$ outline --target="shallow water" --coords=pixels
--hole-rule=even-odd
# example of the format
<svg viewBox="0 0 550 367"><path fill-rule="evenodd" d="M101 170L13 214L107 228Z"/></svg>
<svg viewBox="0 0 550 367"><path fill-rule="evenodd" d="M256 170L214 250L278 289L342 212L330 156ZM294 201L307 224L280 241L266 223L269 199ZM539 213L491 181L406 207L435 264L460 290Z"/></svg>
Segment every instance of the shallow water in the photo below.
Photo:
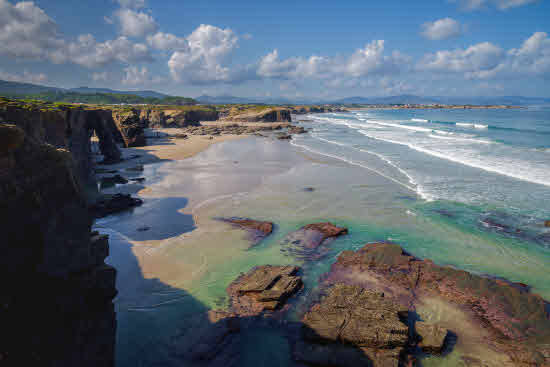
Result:
<svg viewBox="0 0 550 367"><path fill-rule="evenodd" d="M209 309L224 308L227 304L225 289L238 275L256 265L273 264L293 264L303 266L305 289L294 302L294 312L287 316L295 320L316 293L319 277L326 272L342 250L361 248L365 243L384 240L396 242L414 255L478 273L495 275L531 285L534 290L550 300L550 252L543 243L535 241L538 231L531 237L489 229L479 223L479 219L494 209L488 204L461 203L447 200L427 201L417 194L416 185L408 180L409 172L370 153L364 157L347 150L332 151L305 135L291 144L268 139L252 138L217 144L192 159L149 165L144 172L151 189L142 194L146 204L132 212L99 220L96 224L98 230L111 234L111 255L108 260L120 270L117 285L120 293L116 300L118 323L117 366L182 365L175 354L172 337L185 331L197 314ZM329 221L349 228L350 234L331 242L327 256L318 261L305 263L282 252L280 244L286 234L306 224L319 221ZM246 336L255 346L243 352L245 365L286 365L289 361L270 358L257 362L267 344L258 341L267 338L278 346L271 350L274 355L285 355L286 343L277 331L266 329ZM268 220L276 223L275 233L251 250L243 232L215 219L232 216ZM458 349L443 360L433 359L425 364L458 366ZM140 226L150 226L150 231L136 231ZM332 128L319 124L314 127L319 130ZM528 226L520 218L515 225ZM359 144L354 137L347 144ZM431 309L425 317L437 314ZM304 191L305 186L313 188L312 192Z"/></svg>

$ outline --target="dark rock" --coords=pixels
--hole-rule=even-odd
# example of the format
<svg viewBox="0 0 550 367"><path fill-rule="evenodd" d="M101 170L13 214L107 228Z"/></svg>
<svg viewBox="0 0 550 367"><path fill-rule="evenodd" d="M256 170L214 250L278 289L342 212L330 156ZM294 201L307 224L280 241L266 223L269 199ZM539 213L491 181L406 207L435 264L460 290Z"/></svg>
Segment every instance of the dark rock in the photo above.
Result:
<svg viewBox="0 0 550 367"><path fill-rule="evenodd" d="M37 119L31 133L27 134L24 128L0 124L0 140L3 149L0 154L0 229L6 237L1 246L0 277L3 281L0 299L0 321L4 337L0 345L0 366L114 366L114 355L116 320L112 299L116 294L115 282L116 270L104 263L108 251L108 237L91 232L92 218L89 212L79 172L79 164L69 150L57 148L50 143L55 137L46 137L42 128L49 123L56 124L55 120L49 121ZM61 129L59 137L66 139L66 131ZM41 116L29 112L28 118ZM65 121L59 120L61 126L66 127Z"/></svg>
<svg viewBox="0 0 550 367"><path fill-rule="evenodd" d="M272 311L281 308L289 297L296 293L302 286L301 278L297 274L300 268L292 266L276 266L266 265L253 268L252 270L236 279L227 289L228 294L231 299L231 311L240 316L254 316L266 311Z"/></svg>
<svg viewBox="0 0 550 367"><path fill-rule="evenodd" d="M282 140L290 140L292 139L291 135L285 134L281 135L280 134L277 138L277 139Z"/></svg>
<svg viewBox="0 0 550 367"><path fill-rule="evenodd" d="M307 187L305 188L301 191L307 192L311 192L315 191L315 188L311 187Z"/></svg>
<svg viewBox="0 0 550 367"><path fill-rule="evenodd" d="M117 175L108 177L101 177L100 180L100 185L101 189L105 189L106 188L115 186L117 184L127 184L128 180L120 175L118 173Z"/></svg>
<svg viewBox="0 0 550 367"><path fill-rule="evenodd" d="M252 243L251 247L256 245L272 233L274 224L271 222L263 221L259 221L251 219L245 218L239 218L235 217L233 218L221 218L222 221L230 223L243 229L247 230L249 234L249 238Z"/></svg>
<svg viewBox="0 0 550 367"><path fill-rule="evenodd" d="M298 126L292 126L288 128L288 132L291 134L302 134L307 133L307 131L304 127Z"/></svg>
<svg viewBox="0 0 550 367"><path fill-rule="evenodd" d="M128 180L135 182L141 183L145 181L146 179L143 177L140 177L136 178L131 178Z"/></svg>
<svg viewBox="0 0 550 367"><path fill-rule="evenodd" d="M424 352L432 354L439 354L443 351L445 344L445 340L448 334L448 330L440 325L417 321L415 324L415 331L419 338L419 342L418 344Z"/></svg>
<svg viewBox="0 0 550 367"><path fill-rule="evenodd" d="M409 329L406 322L408 313L407 309L384 297L383 293L371 292L360 287L337 284L328 289L326 296L317 304L313 306L303 319L303 342L294 346L294 358L300 361L317 365L327 365L318 359L320 351L322 360L327 359L337 365L360 365L366 361L371 361L366 365L383 366L398 366L399 358L409 341ZM330 356L331 349L341 358L347 358L340 361L333 361Z"/></svg>
<svg viewBox="0 0 550 367"><path fill-rule="evenodd" d="M144 232L150 230L150 227L148 226L144 226L137 228L137 231L140 232Z"/></svg>
<svg viewBox="0 0 550 367"><path fill-rule="evenodd" d="M127 168L126 171L131 171L140 172L144 171L144 166L142 165L138 165L138 166Z"/></svg>
<svg viewBox="0 0 550 367"><path fill-rule="evenodd" d="M282 244L288 252L299 258L311 260L322 258L327 249L325 248L320 248L321 245L325 244L330 240L347 233L347 228L339 227L327 222L328 223L321 223L309 224L290 234L284 239Z"/></svg>
<svg viewBox="0 0 550 367"><path fill-rule="evenodd" d="M544 223L545 228L546 227L550 227L550 220L546 220Z"/></svg>
<svg viewBox="0 0 550 367"><path fill-rule="evenodd" d="M103 195L93 206L92 204L91 210L94 214L96 218L100 218L112 214L124 211L137 206L139 206L144 202L140 199L131 197L130 195L120 194L115 194L113 195Z"/></svg>

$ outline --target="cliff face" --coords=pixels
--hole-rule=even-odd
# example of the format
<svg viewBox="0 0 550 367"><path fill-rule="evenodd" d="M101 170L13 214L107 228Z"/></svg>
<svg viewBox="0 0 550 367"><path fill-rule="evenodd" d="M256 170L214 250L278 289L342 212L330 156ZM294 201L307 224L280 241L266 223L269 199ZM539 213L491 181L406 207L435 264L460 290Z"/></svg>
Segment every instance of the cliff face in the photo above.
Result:
<svg viewBox="0 0 550 367"><path fill-rule="evenodd" d="M39 142L47 143L57 148L64 148L71 152L76 165L76 171L79 177L85 182L91 182L91 176L93 164L90 154L91 150L90 139L94 131L98 137L101 151L107 162L116 162L120 160L121 154L115 143L113 135L114 126L110 111L98 110L88 110L78 107L45 107L13 103L0 104L0 122L14 124L23 129L29 137Z"/></svg>
<svg viewBox="0 0 550 367"><path fill-rule="evenodd" d="M211 109L168 110L155 110L147 109L141 111L140 117L148 127L160 128L165 127L183 127L199 125L200 121L216 121L219 117L218 111Z"/></svg>
<svg viewBox="0 0 550 367"><path fill-rule="evenodd" d="M244 111L241 113L235 114L231 113L223 119L230 121L241 122L291 122L291 110L282 108L269 108L258 111Z"/></svg>
<svg viewBox="0 0 550 367"><path fill-rule="evenodd" d="M116 322L112 299L116 296L115 282L116 270L104 263L108 250L108 237L91 232L92 221L79 179L77 158L81 151L74 146L82 133L78 128L80 123L86 123L82 114L65 120L55 113L42 115L28 131L14 125L0 124L0 214L3 218L0 227L8 240L2 242L2 255L0 259L0 278L4 279L0 301L0 318L4 337L0 346L0 360L7 365L50 366L113 366ZM47 141L73 148L71 152L44 143ZM34 123L31 119L21 119L19 124L29 127Z"/></svg>

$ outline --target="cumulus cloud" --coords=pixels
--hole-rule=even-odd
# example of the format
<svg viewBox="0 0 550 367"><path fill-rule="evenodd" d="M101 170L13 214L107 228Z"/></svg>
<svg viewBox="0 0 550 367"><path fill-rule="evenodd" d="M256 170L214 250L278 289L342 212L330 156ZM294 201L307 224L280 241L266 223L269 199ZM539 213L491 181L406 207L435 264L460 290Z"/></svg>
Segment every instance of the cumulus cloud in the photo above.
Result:
<svg viewBox="0 0 550 367"><path fill-rule="evenodd" d="M130 37L141 37L156 32L159 27L151 15L141 12L135 11L131 9L121 9L114 13L120 24L121 30L121 34Z"/></svg>
<svg viewBox="0 0 550 367"><path fill-rule="evenodd" d="M285 59L280 59L278 51L275 50L263 57L260 61L257 72L259 76L269 78L295 79L300 78L334 79L344 77L353 77L357 78L365 76L372 73L382 73L392 71L398 71L400 67L409 62L409 57L398 52L394 52L389 55L384 55L384 40L377 40L369 43L363 48L355 51L352 55L347 58L343 57L330 57L313 55L307 58L299 57L293 57Z"/></svg>
<svg viewBox="0 0 550 367"><path fill-rule="evenodd" d="M439 51L434 54L426 54L417 66L421 70L444 72L457 72L461 73L494 69L500 62L504 55L504 51L499 47L488 42L484 42L471 46L465 50L461 49L457 49L452 51Z"/></svg>
<svg viewBox="0 0 550 367"><path fill-rule="evenodd" d="M41 9L31 2L20 2L13 5L6 0L0 0L0 54L15 57L41 59L52 59L51 50L55 50L63 46L63 41L59 37L56 23Z"/></svg>
<svg viewBox="0 0 550 367"><path fill-rule="evenodd" d="M464 9L469 10L475 10L486 7L490 6L494 6L500 10L506 10L511 8L518 7L532 3L533 3L539 0L452 0L452 2L459 2Z"/></svg>
<svg viewBox="0 0 550 367"><path fill-rule="evenodd" d="M106 72L95 72L91 74L91 78L94 82L103 81L101 82L106 82L108 79L108 73Z"/></svg>
<svg viewBox="0 0 550 367"><path fill-rule="evenodd" d="M153 61L152 56L145 44L135 43L124 37L120 37L116 39L103 42L97 42L91 34L79 36L76 42L69 43L60 53L58 59L62 62L64 56L67 60L82 66L93 68L105 65L114 62L119 62L127 64L138 62L149 62Z"/></svg>
<svg viewBox="0 0 550 367"><path fill-rule="evenodd" d="M460 24L455 20L451 18L447 17L431 22L427 22L421 25L422 30L421 34L426 38L432 40L442 40L458 36L462 33L462 28Z"/></svg>
<svg viewBox="0 0 550 367"><path fill-rule="evenodd" d="M3 80L15 82L30 83L38 84L46 82L48 79L47 75L43 73L33 73L26 71L22 73L12 73L0 71L0 79Z"/></svg>
<svg viewBox="0 0 550 367"><path fill-rule="evenodd" d="M145 67L129 66L124 69L124 76L122 82L125 85L129 85L133 86L146 84L149 80L149 70Z"/></svg>
<svg viewBox="0 0 550 367"><path fill-rule="evenodd" d="M149 46L155 49L161 50L180 51L185 51L189 50L189 45L187 39L182 37L178 37L174 35L169 33L158 32L153 35L147 36L147 42Z"/></svg>
<svg viewBox="0 0 550 367"><path fill-rule="evenodd" d="M81 35L72 41L66 40L58 33L56 24L46 13L31 2L20 2L13 5L5 0L0 0L0 54L16 58L24 58L44 60L48 60L54 63L63 63L70 62L90 68L105 65L112 62L132 63L137 62L152 62L152 57L146 45L141 43L134 43L126 37L121 37L103 42L97 42L91 34Z"/></svg>
<svg viewBox="0 0 550 367"><path fill-rule="evenodd" d="M232 73L229 67L224 65L226 58L237 46L238 38L231 29L223 29L210 25L202 24L192 34L187 37L188 47L173 53L168 63L172 76L176 80L186 80L198 83L206 83L220 81L231 81L232 77Z"/></svg>

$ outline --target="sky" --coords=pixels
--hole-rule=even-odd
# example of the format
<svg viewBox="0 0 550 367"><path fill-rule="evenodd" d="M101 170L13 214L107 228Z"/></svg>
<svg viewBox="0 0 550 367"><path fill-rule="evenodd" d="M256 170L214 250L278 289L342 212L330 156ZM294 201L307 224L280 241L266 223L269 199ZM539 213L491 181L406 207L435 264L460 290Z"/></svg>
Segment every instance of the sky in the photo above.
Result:
<svg viewBox="0 0 550 367"><path fill-rule="evenodd" d="M0 0L0 79L69 88L82 86L110 88L120 90L154 90L177 96L221 95L324 99L411 94L425 96L493 96L514 95L550 97L550 0L378 0L280 0L274 1L228 0L48 0L24 1Z"/></svg>

